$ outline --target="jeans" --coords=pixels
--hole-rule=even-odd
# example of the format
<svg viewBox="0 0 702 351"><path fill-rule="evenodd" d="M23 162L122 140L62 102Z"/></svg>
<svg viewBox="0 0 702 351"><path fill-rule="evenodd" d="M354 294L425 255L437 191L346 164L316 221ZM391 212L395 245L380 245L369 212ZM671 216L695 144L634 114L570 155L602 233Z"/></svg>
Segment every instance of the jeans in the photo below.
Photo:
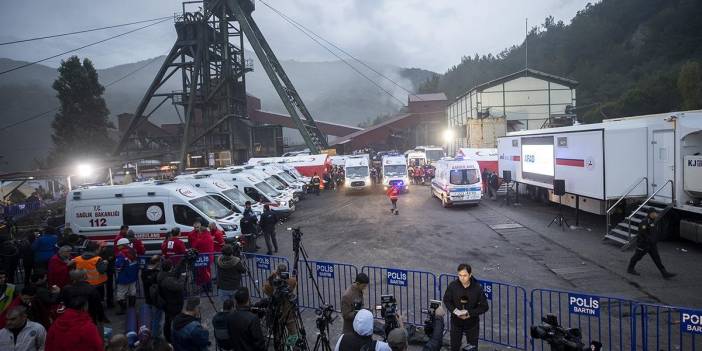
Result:
<svg viewBox="0 0 702 351"><path fill-rule="evenodd" d="M151 307L150 305L151 313L151 327L152 335L155 336L160 336L161 334L161 320L163 315L163 311L157 307L152 305Z"/></svg>
<svg viewBox="0 0 702 351"><path fill-rule="evenodd" d="M228 299L234 300L234 295L236 291L237 290L230 290L218 289L219 298L222 303Z"/></svg>
<svg viewBox="0 0 702 351"><path fill-rule="evenodd" d="M396 210L397 208L397 199L391 199L392 207L393 210Z"/></svg>
<svg viewBox="0 0 702 351"><path fill-rule="evenodd" d="M268 232L264 231L264 236L267 248L267 254L270 254L278 251L278 249L275 231L272 231Z"/></svg>

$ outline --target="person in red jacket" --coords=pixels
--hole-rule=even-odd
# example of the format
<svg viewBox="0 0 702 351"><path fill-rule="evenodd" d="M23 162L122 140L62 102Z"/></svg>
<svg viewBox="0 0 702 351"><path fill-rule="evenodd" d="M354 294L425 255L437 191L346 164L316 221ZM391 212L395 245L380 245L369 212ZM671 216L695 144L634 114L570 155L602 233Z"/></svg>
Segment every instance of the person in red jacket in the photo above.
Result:
<svg viewBox="0 0 702 351"><path fill-rule="evenodd" d="M63 246L59 248L58 253L51 257L48 264L48 285L51 286L55 285L62 289L62 288L70 283L69 272L71 265L72 267L71 254L71 246Z"/></svg>
<svg viewBox="0 0 702 351"><path fill-rule="evenodd" d="M185 253L186 249L185 245L181 239L179 238L180 234L180 229L177 227L166 233L165 239L161 246L161 251L164 258L172 260L174 264L177 264L184 253Z"/></svg>
<svg viewBox="0 0 702 351"><path fill-rule="evenodd" d="M193 236L194 243L191 247L200 253L200 257L196 265L196 285L203 287L204 291L209 291L211 287L211 275L210 266L214 258L212 254L214 250L214 241L212 235L206 228L198 225L198 229Z"/></svg>
<svg viewBox="0 0 702 351"><path fill-rule="evenodd" d="M224 238L225 236L223 231L219 229L218 228L216 223L213 222L209 224L209 230L212 235L214 244L214 252L220 253L225 243L225 239Z"/></svg>
<svg viewBox="0 0 702 351"><path fill-rule="evenodd" d="M65 310L50 327L46 338L45 351L103 351L103 341L97 327L93 322L87 310L88 305L87 300L81 297L76 297L67 303L67 307Z"/></svg>
<svg viewBox="0 0 702 351"><path fill-rule="evenodd" d="M400 212L397 209L397 203L399 196L400 191L398 186L396 184L391 186L386 193L390 200L393 207L389 210L396 215Z"/></svg>
<svg viewBox="0 0 702 351"><path fill-rule="evenodd" d="M118 248L117 241L122 238L126 238L129 230L129 227L126 225L122 225L119 231L115 237L113 243L114 255L116 256L119 250Z"/></svg>
<svg viewBox="0 0 702 351"><path fill-rule="evenodd" d="M207 231L207 229L203 227L202 227L200 219L196 219L193 223L193 230L184 234L186 237L188 241L187 246L190 248L195 248L197 239L198 239L198 234L202 231Z"/></svg>

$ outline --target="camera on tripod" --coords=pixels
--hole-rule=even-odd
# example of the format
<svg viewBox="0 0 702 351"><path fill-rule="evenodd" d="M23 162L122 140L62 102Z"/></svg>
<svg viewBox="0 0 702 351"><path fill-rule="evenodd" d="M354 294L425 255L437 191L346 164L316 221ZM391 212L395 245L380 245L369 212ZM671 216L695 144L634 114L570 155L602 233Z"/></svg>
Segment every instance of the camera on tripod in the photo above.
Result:
<svg viewBox="0 0 702 351"><path fill-rule="evenodd" d="M580 328L565 328L558 324L557 316L553 314L547 314L547 316L541 318L543 325L532 325L530 331L532 339L541 339L550 345L551 350L568 351L573 351L590 350L590 347L583 344L581 340L582 336Z"/></svg>
<svg viewBox="0 0 702 351"><path fill-rule="evenodd" d="M187 250L184 255L184 261L185 261L191 264L197 261L198 257L199 257L199 253L196 249L192 248L191 248Z"/></svg>
<svg viewBox="0 0 702 351"><path fill-rule="evenodd" d="M424 320L424 331L427 336L433 334L434 324L436 317L436 311L443 303L439 300L429 300L429 305L428 309L421 311L424 313L428 314L428 318Z"/></svg>
<svg viewBox="0 0 702 351"><path fill-rule="evenodd" d="M384 319L385 326L384 330L386 339L390 331L394 329L399 327L399 321L397 311L397 303L395 297L391 294L386 295L381 295L381 304L376 306L376 310L379 310L382 318Z"/></svg>
<svg viewBox="0 0 702 351"><path fill-rule="evenodd" d="M273 300L275 302L283 300L294 300L295 296L292 292L291 288L288 283L290 276L290 272L279 272L270 281L271 285L274 289Z"/></svg>

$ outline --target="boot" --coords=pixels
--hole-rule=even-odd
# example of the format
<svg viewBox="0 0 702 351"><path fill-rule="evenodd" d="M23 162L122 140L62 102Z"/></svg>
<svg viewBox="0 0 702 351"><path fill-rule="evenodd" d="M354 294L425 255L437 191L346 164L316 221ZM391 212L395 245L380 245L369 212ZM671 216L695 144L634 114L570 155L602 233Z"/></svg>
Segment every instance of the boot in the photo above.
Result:
<svg viewBox="0 0 702 351"><path fill-rule="evenodd" d="M134 308L136 305L136 296L129 296L128 299L128 307Z"/></svg>
<svg viewBox="0 0 702 351"><path fill-rule="evenodd" d="M125 313L126 308L126 304L125 300L118 300L118 310L116 311L116 315L124 315Z"/></svg>
<svg viewBox="0 0 702 351"><path fill-rule="evenodd" d="M677 275L676 273L672 273L665 270L662 270L661 273L664 279L669 279L675 277Z"/></svg>
<svg viewBox="0 0 702 351"><path fill-rule="evenodd" d="M632 275L639 276L640 276L640 272L639 274L635 269L630 267L629 269L628 267L627 273Z"/></svg>

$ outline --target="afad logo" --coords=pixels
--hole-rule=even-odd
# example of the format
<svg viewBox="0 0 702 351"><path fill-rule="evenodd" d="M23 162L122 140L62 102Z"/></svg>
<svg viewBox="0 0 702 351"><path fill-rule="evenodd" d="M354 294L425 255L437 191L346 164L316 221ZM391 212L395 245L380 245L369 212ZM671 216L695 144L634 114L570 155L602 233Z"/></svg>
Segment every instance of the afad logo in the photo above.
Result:
<svg viewBox="0 0 702 351"><path fill-rule="evenodd" d="M182 195L190 198L195 197L195 195L191 189L187 188L180 188L176 190Z"/></svg>

